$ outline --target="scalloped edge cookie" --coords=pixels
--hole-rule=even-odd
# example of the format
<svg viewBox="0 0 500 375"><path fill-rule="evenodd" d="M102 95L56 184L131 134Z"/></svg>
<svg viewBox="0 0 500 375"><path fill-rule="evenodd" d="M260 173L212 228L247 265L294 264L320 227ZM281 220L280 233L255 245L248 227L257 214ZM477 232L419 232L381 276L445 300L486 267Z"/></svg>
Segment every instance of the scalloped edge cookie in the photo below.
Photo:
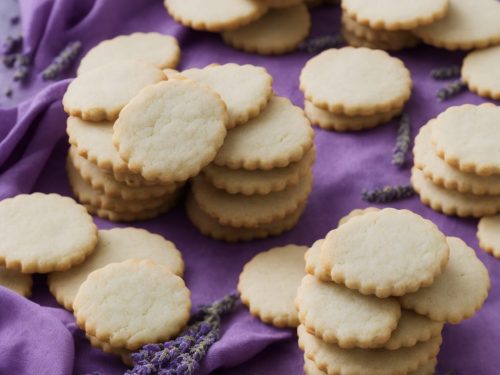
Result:
<svg viewBox="0 0 500 375"><path fill-rule="evenodd" d="M479 241L479 245L481 249L492 255L496 258L500 258L500 216L494 216L490 217L483 217L479 220L477 233L477 237Z"/></svg>

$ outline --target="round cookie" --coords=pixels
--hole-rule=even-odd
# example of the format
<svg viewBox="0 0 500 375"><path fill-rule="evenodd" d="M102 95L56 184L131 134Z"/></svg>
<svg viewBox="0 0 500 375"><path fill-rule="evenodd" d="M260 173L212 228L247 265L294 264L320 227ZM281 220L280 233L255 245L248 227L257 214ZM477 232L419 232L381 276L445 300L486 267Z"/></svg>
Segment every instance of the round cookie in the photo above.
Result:
<svg viewBox="0 0 500 375"><path fill-rule="evenodd" d="M265 55L278 55L287 53L293 51L298 47L300 43L306 39L310 32L311 26L311 18L308 9L303 3L295 6L281 9L271 10L260 19L250 24L237 29L223 32L222 37L225 43L235 48L251 53L255 53Z"/></svg>
<svg viewBox="0 0 500 375"><path fill-rule="evenodd" d="M420 343L410 348L402 348L397 350L375 349L343 349L333 344L329 344L325 343L308 332L302 324L298 328L299 346L305 353L308 359L312 360L319 369L329 374L345 374L372 375L399 374L411 373L416 370L422 365L427 363L437 356L442 341L441 334L425 342Z"/></svg>
<svg viewBox="0 0 500 375"><path fill-rule="evenodd" d="M369 1L357 0L343 0L341 5L344 12L360 24L368 26L373 29L398 30L411 30L419 26L428 25L445 16L448 9L448 0L420 0L416 2L412 0L400 0L396 2L389 0L373 0Z"/></svg>
<svg viewBox="0 0 500 375"><path fill-rule="evenodd" d="M321 239L314 242L305 255L305 260L306 264L305 268L307 273L314 276L320 280L325 281L331 282L331 278L328 270L325 266L321 260L321 249L324 239Z"/></svg>
<svg viewBox="0 0 500 375"><path fill-rule="evenodd" d="M32 276L28 274L24 274L14 270L8 269L0 265L0 286L5 287L25 297L29 297L31 295L31 291L33 282L32 280Z"/></svg>
<svg viewBox="0 0 500 375"><path fill-rule="evenodd" d="M494 216L490 217L485 217L481 218L478 224L477 236L479 240L479 246L485 251L491 254L497 258L500 258L500 216Z"/></svg>
<svg viewBox="0 0 500 375"><path fill-rule="evenodd" d="M311 170L311 166L314 161L315 155L313 146L300 161L292 163L286 167L279 168L275 168L268 170L255 170L251 171L244 169L231 169L213 164L208 165L203 171L204 175L211 184L232 194L237 194L252 195L257 194L266 195L273 192L281 191L290 186L297 185L304 176Z"/></svg>
<svg viewBox="0 0 500 375"><path fill-rule="evenodd" d="M239 278L238 289L242 301L249 309L252 314L264 322L279 327L296 327L299 323L297 313L294 304L294 299L301 281L305 274L304 267L304 254L307 249L305 246L287 245L288 246L273 248L259 254L246 263Z"/></svg>
<svg viewBox="0 0 500 375"><path fill-rule="evenodd" d="M481 96L497 100L500 100L500 46L496 46L485 49L474 51L468 54L464 59L461 71L462 78L467 84L469 89Z"/></svg>
<svg viewBox="0 0 500 375"><path fill-rule="evenodd" d="M97 228L83 206L79 205L72 199L55 194L34 193L29 195L24 194L0 201L0 264L12 270L19 270L24 273L45 273L55 271L64 271L84 261L86 257L93 252L97 241Z"/></svg>
<svg viewBox="0 0 500 375"><path fill-rule="evenodd" d="M157 264L163 265L168 268L175 274L182 277L184 270L184 264L180 253L173 243L156 234L150 233L144 229L131 228L116 228L108 230L98 230L98 242L94 253L87 258L85 262L65 272L57 272L49 274L48 281L49 289L59 303L67 309L72 310L73 302L80 286L90 273L112 263L118 263L130 259L147 259Z"/></svg>
<svg viewBox="0 0 500 375"><path fill-rule="evenodd" d="M115 348L105 342L103 342L92 336L87 334L86 336L92 346L101 350L106 353L112 354L118 356L126 366L133 366L133 360L131 357L131 353L129 350L120 348Z"/></svg>
<svg viewBox="0 0 500 375"><path fill-rule="evenodd" d="M305 98L317 107L335 114L342 114L350 116L367 116L402 108L404 104L410 97L412 84L410 74L401 60L390 56L384 51L361 48L346 47L339 49L330 49L310 59L303 68L300 77L300 89L304 92Z"/></svg>
<svg viewBox="0 0 500 375"><path fill-rule="evenodd" d="M180 57L180 49L177 41L174 37L154 32L146 33L141 33L137 32L129 35L121 35L112 39L104 40L90 50L81 60L77 73L79 75L101 66L117 61L132 60L139 60L148 62L161 69L177 67Z"/></svg>
<svg viewBox="0 0 500 375"><path fill-rule="evenodd" d="M346 215L341 218L338 223L338 226L344 224L354 217L360 216L371 212L376 212L380 211L380 209L375 207L366 207L368 208L360 209L355 209L350 212Z"/></svg>
<svg viewBox="0 0 500 375"><path fill-rule="evenodd" d="M420 27L412 31L417 35L423 39L425 43L438 47L446 48L450 50L463 49L483 48L492 45L498 44L500 40L500 4L495 0L449 0L449 8L445 17L427 26Z"/></svg>
<svg viewBox="0 0 500 375"><path fill-rule="evenodd" d="M65 112L72 116L76 116L88 121L113 121L117 119L120 112L125 105L145 87L163 80L166 78L162 71L152 64L143 61L125 60L113 62L89 71L75 78L68 87L62 101Z"/></svg>
<svg viewBox="0 0 500 375"><path fill-rule="evenodd" d="M398 51L406 48L410 48L415 47L419 43L418 39L409 40L393 41L390 42L382 40L369 40L358 36L354 33L350 31L343 25L341 28L341 34L342 36L349 46L361 48L364 47L377 50L394 51Z"/></svg>
<svg viewBox="0 0 500 375"><path fill-rule="evenodd" d="M123 109L114 125L113 142L120 155L128 164L129 169L135 173L139 173L147 180L169 183L184 181L197 174L204 167L212 161L223 142L226 135L227 114L225 105L219 95L207 87L190 80L172 80L159 83L144 89ZM169 103L168 107L163 103Z"/></svg>
<svg viewBox="0 0 500 375"><path fill-rule="evenodd" d="M455 237L448 237L447 240L450 247L450 259L448 265L440 276L435 281L430 287L420 289L418 292L405 295L400 298L401 306L413 310L422 315L426 315L433 320L456 324L474 315L476 311L480 309L487 297L490 286L490 279L487 269L475 254L474 250L470 248L461 240Z"/></svg>
<svg viewBox="0 0 500 375"><path fill-rule="evenodd" d="M291 163L300 161L313 145L314 132L308 120L301 109L295 106L286 98L274 96L261 114L244 125L231 130L228 134L214 161L215 165L236 169L244 168L250 170L260 169L267 170L279 167L286 167Z"/></svg>
<svg viewBox="0 0 500 375"><path fill-rule="evenodd" d="M250 228L282 219L294 212L305 203L312 189L312 174L309 172L301 182L282 191L272 193L265 195L257 195L247 196L239 194L230 194L214 187L210 184L202 177L198 177L193 181L192 190L195 201L203 211L223 225L230 226L238 228L243 227Z"/></svg>
<svg viewBox="0 0 500 375"><path fill-rule="evenodd" d="M164 0L164 4L169 14L178 22L188 27L198 30L203 30L215 32L237 28L247 24L261 17L267 11L267 7L261 2L257 0L232 0L230 3L225 0Z"/></svg>
<svg viewBox="0 0 500 375"><path fill-rule="evenodd" d="M468 104L449 108L438 116L433 122L431 134L432 143L435 145L436 153L449 164L467 173L475 173L481 176L489 176L493 174L500 174L500 150L497 136L500 129L500 107L487 103L477 106Z"/></svg>
<svg viewBox="0 0 500 375"><path fill-rule="evenodd" d="M228 115L228 120L227 127L232 128L236 126L244 124L252 118L257 117L267 105L273 93L272 88L272 78L264 68L251 65L240 65L231 63L223 65L211 65L201 69L189 69L182 72L181 75L199 82L206 84L221 96L227 107Z"/></svg>
<svg viewBox="0 0 500 375"><path fill-rule="evenodd" d="M167 341L179 333L188 322L191 306L190 293L181 277L174 274L166 267L147 260L130 259L123 262L110 264L91 273L80 287L73 303L74 313L78 326L88 334L116 348L135 350L146 344Z"/></svg>
<svg viewBox="0 0 500 375"><path fill-rule="evenodd" d="M400 296L430 285L446 266L449 254L449 248L445 237L433 223L410 211L388 208L352 218L348 222L329 232L322 245L321 260L335 282L345 284L348 288L357 290L363 294L374 294L380 298L392 296Z"/></svg>
<svg viewBox="0 0 500 375"><path fill-rule="evenodd" d="M396 328L401 315L400 305L396 299L380 299L374 296L366 296L335 283L321 281L310 275L305 275L298 289L295 304L297 308L300 321L308 331L316 336L326 343L335 344L342 348L351 349L356 347L363 348L371 348L383 346L390 338L392 333Z"/></svg>

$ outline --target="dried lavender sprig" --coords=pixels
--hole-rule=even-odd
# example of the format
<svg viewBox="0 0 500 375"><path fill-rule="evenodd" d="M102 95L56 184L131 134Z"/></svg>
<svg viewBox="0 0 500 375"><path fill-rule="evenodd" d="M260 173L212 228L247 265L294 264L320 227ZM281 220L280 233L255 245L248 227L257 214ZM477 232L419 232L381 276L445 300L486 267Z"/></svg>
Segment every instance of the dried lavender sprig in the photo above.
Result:
<svg viewBox="0 0 500 375"><path fill-rule="evenodd" d="M404 165L409 149L410 145L411 129L411 125L409 116L407 113L403 113L401 116L399 125L398 130L396 142L395 146L393 150L392 160L392 164L401 167Z"/></svg>
<svg viewBox="0 0 500 375"><path fill-rule="evenodd" d="M7 68L12 68L15 64L16 60L16 56L17 55L13 54L2 55L2 61L3 65Z"/></svg>
<svg viewBox="0 0 500 375"><path fill-rule="evenodd" d="M189 327L174 340L166 342L162 344L149 344L142 347L139 351L132 354L134 365L132 369L126 372L127 375L144 375L148 374L169 375L191 375L198 369L200 361L203 359L211 345L219 339L220 331L221 316L233 310L238 299L237 294L230 294L208 306L202 306L198 312L191 318Z"/></svg>
<svg viewBox="0 0 500 375"><path fill-rule="evenodd" d="M436 94L437 98L441 101L443 101L455 96L466 89L467 88L467 84L463 81L460 79L454 81L450 84L440 89Z"/></svg>
<svg viewBox="0 0 500 375"><path fill-rule="evenodd" d="M327 35L316 37L310 38L301 43L298 48L299 50L304 51L311 53L317 53L329 48L338 47L344 40L341 34L336 34L334 35Z"/></svg>
<svg viewBox="0 0 500 375"><path fill-rule="evenodd" d="M460 77L461 73L461 67L457 65L452 65L454 66L443 67L431 70L431 77L437 80L442 80Z"/></svg>
<svg viewBox="0 0 500 375"><path fill-rule="evenodd" d="M68 69L75 61L81 49L82 45L80 41L75 41L69 43L54 59L49 66L48 66L43 70L42 74L43 80L52 80L58 77L62 73Z"/></svg>
<svg viewBox="0 0 500 375"><path fill-rule="evenodd" d="M2 54L12 54L18 52L21 48L23 41L23 37L21 36L7 36L5 40L3 41L2 46Z"/></svg>
<svg viewBox="0 0 500 375"><path fill-rule="evenodd" d="M388 186L371 190L367 190L363 191L362 196L365 201L372 203L385 203L405 199L411 197L415 195L415 191L411 185L399 185L395 186Z"/></svg>
<svg viewBox="0 0 500 375"><path fill-rule="evenodd" d="M14 81L21 82L25 81L29 73L29 67L25 66L19 66L16 70L14 74L13 79Z"/></svg>

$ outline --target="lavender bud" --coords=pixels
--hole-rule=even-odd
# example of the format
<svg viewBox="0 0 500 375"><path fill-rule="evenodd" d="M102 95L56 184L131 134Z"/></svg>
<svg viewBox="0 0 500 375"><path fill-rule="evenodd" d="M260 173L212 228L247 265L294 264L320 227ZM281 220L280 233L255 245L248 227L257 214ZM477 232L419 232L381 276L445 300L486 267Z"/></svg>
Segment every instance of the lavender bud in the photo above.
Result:
<svg viewBox="0 0 500 375"><path fill-rule="evenodd" d="M58 77L70 67L75 61L80 51L82 45L80 41L75 41L68 44L54 59L49 66L44 69L42 73L43 80L52 80Z"/></svg>
<svg viewBox="0 0 500 375"><path fill-rule="evenodd" d="M443 101L457 95L458 94L463 91L467 88L467 84L460 79L454 81L450 84L437 91L436 95L440 101Z"/></svg>
<svg viewBox="0 0 500 375"><path fill-rule="evenodd" d="M316 53L320 52L329 48L333 48L339 46L343 42L343 38L341 34L334 35L328 35L317 37L310 38L300 44L298 48L299 50L311 53Z"/></svg>
<svg viewBox="0 0 500 375"><path fill-rule="evenodd" d="M392 163L393 164L399 167L403 166L406 160L410 145L411 125L409 117L407 113L403 113L401 116L400 123L398 128L398 132L395 146L393 150Z"/></svg>
<svg viewBox="0 0 500 375"><path fill-rule="evenodd" d="M8 87L4 89L4 95L9 98L11 98L13 94L13 92L12 88Z"/></svg>
<svg viewBox="0 0 500 375"><path fill-rule="evenodd" d="M415 191L411 185L403 185L399 186L387 186L382 188L378 188L373 190L367 190L363 191L362 196L365 201L372 203L385 203L400 200L411 197L415 195Z"/></svg>
<svg viewBox="0 0 500 375"><path fill-rule="evenodd" d="M3 65L7 68L12 68L14 65L16 61L16 55L12 54L8 54L10 55L3 55L2 58Z"/></svg>
<svg viewBox="0 0 500 375"><path fill-rule="evenodd" d="M453 66L437 68L432 70L431 73L432 78L436 79L437 80L442 80L460 77L461 73L461 67L456 65L453 65Z"/></svg>

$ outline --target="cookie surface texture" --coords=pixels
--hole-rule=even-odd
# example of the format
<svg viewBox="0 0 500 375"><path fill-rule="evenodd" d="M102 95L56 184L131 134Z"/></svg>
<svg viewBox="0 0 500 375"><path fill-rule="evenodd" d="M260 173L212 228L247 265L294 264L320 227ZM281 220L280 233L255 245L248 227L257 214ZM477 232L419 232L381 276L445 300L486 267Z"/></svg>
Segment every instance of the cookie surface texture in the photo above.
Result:
<svg viewBox="0 0 500 375"><path fill-rule="evenodd" d="M8 269L0 265L0 285L9 289L23 296L28 297L31 295L31 291L33 282L32 280L32 276L28 274L24 274L17 271Z"/></svg>
<svg viewBox="0 0 500 375"><path fill-rule="evenodd" d="M485 49L474 51L468 54L464 60L461 73L462 74L462 78L467 84L470 90L475 92L481 96L493 99L500 100L500 46L496 46Z"/></svg>
<svg viewBox="0 0 500 375"><path fill-rule="evenodd" d="M481 218L478 224L478 229L477 236L479 240L479 244L482 249L491 254L497 258L500 258L500 216L493 216L491 217L485 217Z"/></svg>

